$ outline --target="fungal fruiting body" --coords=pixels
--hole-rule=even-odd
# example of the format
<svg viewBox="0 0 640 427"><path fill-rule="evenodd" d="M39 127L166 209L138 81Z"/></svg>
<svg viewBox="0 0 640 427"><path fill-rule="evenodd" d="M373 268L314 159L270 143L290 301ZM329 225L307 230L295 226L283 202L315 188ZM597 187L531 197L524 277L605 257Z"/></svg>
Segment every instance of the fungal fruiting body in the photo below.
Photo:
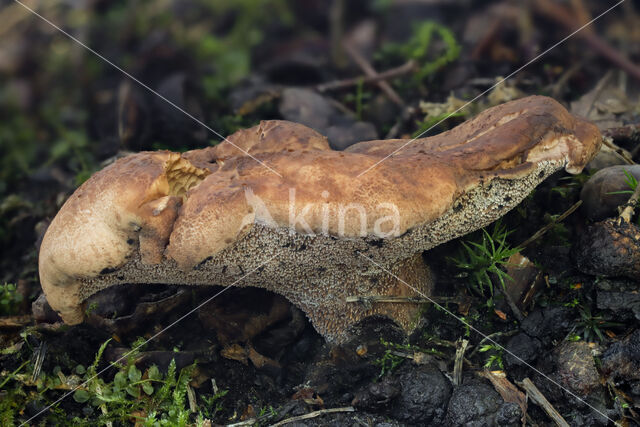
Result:
<svg viewBox="0 0 640 427"><path fill-rule="evenodd" d="M492 223L518 204L540 182L560 168L577 174L599 149L601 138L596 126L575 117L550 98L534 96L497 106L443 134L413 141L388 140L360 142L343 151L331 151L326 138L306 126L284 121L266 121L255 127L236 132L219 145L181 154L164 151L139 153L123 158L91 177L67 201L49 227L42 243L39 260L41 283L49 303L69 325L83 321L83 300L110 285L129 283L256 286L283 295L306 313L316 329L330 341L341 342L347 337L349 326L370 315L387 316L409 331L419 306L409 303L356 304L345 302L349 296L416 296L416 292L429 295L432 283L431 273L423 260L423 251Z"/></svg>

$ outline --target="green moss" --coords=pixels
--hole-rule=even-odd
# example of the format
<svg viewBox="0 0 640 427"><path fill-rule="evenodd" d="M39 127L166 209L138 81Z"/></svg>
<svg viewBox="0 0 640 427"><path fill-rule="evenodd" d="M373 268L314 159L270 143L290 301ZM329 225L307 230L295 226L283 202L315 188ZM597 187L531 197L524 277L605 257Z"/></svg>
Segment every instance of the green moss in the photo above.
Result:
<svg viewBox="0 0 640 427"><path fill-rule="evenodd" d="M378 55L379 59L393 60L393 58L407 60L412 59L417 63L419 68L414 77L415 81L419 83L423 82L443 68L446 65L456 60L460 53L461 48L456 39L452 31L444 25L431 21L425 21L416 26L410 39L405 44L389 43L384 45ZM439 37L442 42L443 48L434 48L435 44L433 42L434 36Z"/></svg>
<svg viewBox="0 0 640 427"><path fill-rule="evenodd" d="M2 285L0 285L0 315L12 315L17 313L19 308L19 304L23 301L23 296L17 292L17 288L15 284L11 283L5 283Z"/></svg>

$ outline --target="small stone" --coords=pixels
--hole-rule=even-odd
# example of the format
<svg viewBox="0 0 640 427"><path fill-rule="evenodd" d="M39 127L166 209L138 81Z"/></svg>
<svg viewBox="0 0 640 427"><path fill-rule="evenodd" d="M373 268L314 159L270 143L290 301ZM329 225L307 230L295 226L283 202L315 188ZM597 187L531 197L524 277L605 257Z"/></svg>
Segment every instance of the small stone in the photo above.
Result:
<svg viewBox="0 0 640 427"><path fill-rule="evenodd" d="M504 402L501 396L488 384L471 380L455 388L452 395L447 408L446 421L446 425L460 426L460 425L477 427L490 425L515 426L522 425L520 420L522 413L517 404Z"/></svg>
<svg viewBox="0 0 640 427"><path fill-rule="evenodd" d="M636 281L640 273L640 227L632 223L628 223L620 218L608 218L610 219L593 224L579 238L573 249L577 266L583 273L612 277L627 277Z"/></svg>
<svg viewBox="0 0 640 427"><path fill-rule="evenodd" d="M636 329L633 333L624 340L613 344L605 351L602 357L602 370L603 374L614 379L620 379L631 382L640 380L640 329Z"/></svg>
<svg viewBox="0 0 640 427"><path fill-rule="evenodd" d="M583 341L571 342L565 341L554 350L554 357L557 368L556 374L554 376L559 383L581 396L588 396L594 389L600 385L600 377L596 369L593 357L593 352L597 350L597 345Z"/></svg>
<svg viewBox="0 0 640 427"><path fill-rule="evenodd" d="M617 207L626 203L631 194L612 194L612 193L624 191L632 191L626 180L625 171L633 175L636 179L640 180L640 165L619 165L605 168L595 173L584 185L581 191L580 197L583 203L581 209L590 220L595 221L600 221L612 216L617 215Z"/></svg>
<svg viewBox="0 0 640 427"><path fill-rule="evenodd" d="M409 423L415 423L423 425L440 425L444 420L447 403L451 394L451 384L436 366L430 365L418 365L407 364L399 371L398 382L401 387L399 396L394 402L392 410L393 418Z"/></svg>

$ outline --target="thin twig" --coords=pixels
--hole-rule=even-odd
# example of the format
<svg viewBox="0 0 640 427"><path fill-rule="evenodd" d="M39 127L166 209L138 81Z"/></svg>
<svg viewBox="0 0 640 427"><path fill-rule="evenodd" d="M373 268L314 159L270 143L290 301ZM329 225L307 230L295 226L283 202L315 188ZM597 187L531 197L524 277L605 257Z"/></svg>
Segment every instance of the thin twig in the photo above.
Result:
<svg viewBox="0 0 640 427"><path fill-rule="evenodd" d="M640 420L638 414L630 405L626 408L632 416L630 417L624 414L625 409L623 406L622 402L626 402L631 399L619 390L611 379L610 377L606 380L606 384L609 389L610 393L613 393L618 404L614 406L618 407L621 417L626 418L630 418L640 425Z"/></svg>
<svg viewBox="0 0 640 427"><path fill-rule="evenodd" d="M569 427L569 425L564 419L557 411L529 378L525 378L519 385L524 388L527 393L527 396L535 403L544 409L545 411L556 424L557 425L563 427Z"/></svg>
<svg viewBox="0 0 640 427"><path fill-rule="evenodd" d="M340 69L345 68L346 64L346 59L341 41L343 39L345 19L345 0L333 0L331 4L329 11L330 35L331 57L336 67Z"/></svg>
<svg viewBox="0 0 640 427"><path fill-rule="evenodd" d="M373 67L366 58L359 53L353 46L348 43L344 43L344 47L346 51L356 64L364 71L367 76L373 77L378 75L377 71ZM385 93L389 99L400 107L404 107L405 103L390 85L387 81L382 80L377 82L377 84Z"/></svg>
<svg viewBox="0 0 640 427"><path fill-rule="evenodd" d="M504 296L507 303L513 314L516 318L519 321L523 321L524 317L522 313L518 307L516 303L512 297L509 292L505 291L507 290L499 287L498 290Z"/></svg>
<svg viewBox="0 0 640 427"><path fill-rule="evenodd" d="M315 418L322 415L334 413L354 412L355 408L351 407L332 408L320 410L312 412L302 415L289 418L281 421L272 425L272 427L282 426L283 425L294 422L308 419Z"/></svg>
<svg viewBox="0 0 640 427"><path fill-rule="evenodd" d="M400 133L400 131L404 126L407 122L409 122L416 113L416 108L412 106L408 106L403 109L402 113L398 117L395 124L393 126L389 131L385 137L385 139L393 139L397 137Z"/></svg>
<svg viewBox="0 0 640 427"><path fill-rule="evenodd" d="M378 82L388 80L414 72L416 69L416 64L414 60L410 60L402 65L385 71L372 76L367 75L358 77L334 81L320 84L315 86L315 89L322 93L330 90L342 89L347 87L356 86L361 83L365 84L378 83Z"/></svg>
<svg viewBox="0 0 640 427"><path fill-rule="evenodd" d="M492 384L494 388L501 396L505 402L516 403L521 409L523 414L521 419L523 427L525 427L526 416L528 407L526 395L512 383L508 380L504 371L490 371L485 368L485 370L478 373L481 377L488 379Z"/></svg>
<svg viewBox="0 0 640 427"><path fill-rule="evenodd" d="M627 151L617 145L613 142L612 138L608 136L605 136L601 139L603 140L603 144L611 149L615 152L622 157L622 158L626 163L631 165L635 164L632 158Z"/></svg>
<svg viewBox="0 0 640 427"><path fill-rule="evenodd" d="M462 371L464 356L466 350L469 343L468 339L464 339L460 342L460 346L457 349L455 358L453 376L453 382L454 386L460 385L462 382Z"/></svg>
<svg viewBox="0 0 640 427"><path fill-rule="evenodd" d="M548 224L544 226L530 237L526 240L515 247L524 248L531 243L541 237L554 226L562 221L576 210L582 203L582 201L578 201L567 210L558 217L553 220Z"/></svg>
<svg viewBox="0 0 640 427"><path fill-rule="evenodd" d="M551 87L551 98L559 99L561 95L561 91L566 89L569 85L568 84L569 79L574 76L576 72L580 70L584 66L586 61L585 61L584 57L569 67Z"/></svg>
<svg viewBox="0 0 640 427"><path fill-rule="evenodd" d="M592 49L598 52L612 63L636 79L640 81L640 68L602 39L594 31L582 31L576 34L579 38L583 39ZM581 26L580 22L576 20L572 12L556 3L549 0L538 0L535 2L536 10L543 15L555 21L564 27L569 31L574 31Z"/></svg>
<svg viewBox="0 0 640 427"><path fill-rule="evenodd" d="M15 316L6 316L0 317L0 329L8 329L19 328L27 325L32 323L33 319L31 315L19 315Z"/></svg>
<svg viewBox="0 0 640 427"><path fill-rule="evenodd" d="M436 302L440 303L453 302L458 302L461 300L456 297L433 297L429 298L417 297L387 296L380 296L373 295L369 296L349 296L344 300L348 303L361 303L365 304L380 303L413 303L420 304Z"/></svg>
<svg viewBox="0 0 640 427"><path fill-rule="evenodd" d="M611 138L614 140L620 140L628 142L640 142L640 123L634 123L618 127L614 127L606 129L602 131L603 135Z"/></svg>

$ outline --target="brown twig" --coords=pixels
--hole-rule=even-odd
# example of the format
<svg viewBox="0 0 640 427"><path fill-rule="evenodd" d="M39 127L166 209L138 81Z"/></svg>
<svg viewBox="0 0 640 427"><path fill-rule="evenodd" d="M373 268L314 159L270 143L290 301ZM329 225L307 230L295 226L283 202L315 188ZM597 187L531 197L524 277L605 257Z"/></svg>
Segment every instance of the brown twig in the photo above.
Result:
<svg viewBox="0 0 640 427"><path fill-rule="evenodd" d="M333 408L319 410L302 415L289 418L281 421L272 425L272 427L282 426L283 425L294 422L318 417L319 416L327 414L336 413L354 412L356 409L350 406L349 407Z"/></svg>
<svg viewBox="0 0 640 427"><path fill-rule="evenodd" d="M8 316L0 317L0 329L8 329L19 328L30 324L33 320L31 315L19 315L17 316Z"/></svg>
<svg viewBox="0 0 640 427"><path fill-rule="evenodd" d="M410 60L403 65L385 71L372 76L365 75L347 79L337 80L330 82L320 84L315 86L315 89L322 93L330 90L342 89L348 87L355 86L361 83L365 84L376 83L412 73L416 70L416 64L414 60Z"/></svg>
<svg viewBox="0 0 640 427"><path fill-rule="evenodd" d="M528 408L526 395L507 379L505 371L490 371L486 368L484 371L477 373L482 377L486 378L491 382L495 389L501 396L505 402L516 403L521 409L523 414L521 419L523 427L526 426L526 417Z"/></svg>
<svg viewBox="0 0 640 427"><path fill-rule="evenodd" d="M555 225L563 221L567 217L575 211L582 203L582 201L578 201L558 217L540 229L530 237L515 247L524 248L531 243L541 237Z"/></svg>
<svg viewBox="0 0 640 427"><path fill-rule="evenodd" d="M615 397L616 401L618 401L618 405L620 412L621 417L625 418L629 418L633 419L636 423L640 423L639 416L637 412L633 410L632 406L630 405L626 408L632 416L628 417L624 412L624 408L621 402L625 402L634 401L631 399L617 388L611 378L607 378L606 383L609 390Z"/></svg>
<svg viewBox="0 0 640 427"><path fill-rule="evenodd" d="M628 124L623 126L606 129L602 132L606 140L610 139L614 141L621 141L636 144L630 152L631 161L640 151L640 123L636 123L632 124Z"/></svg>
<svg viewBox="0 0 640 427"><path fill-rule="evenodd" d="M518 307L516 303L510 294L505 289L499 288L498 287L499 293L500 291L505 298L505 299L514 316L515 316L518 321L520 321L524 320L524 316Z"/></svg>
<svg viewBox="0 0 640 427"><path fill-rule="evenodd" d="M525 378L519 385L527 392L527 396L535 403L539 406L543 408L545 411L556 424L557 425L563 427L569 427L569 425L564 419L557 411L529 378Z"/></svg>
<svg viewBox="0 0 640 427"><path fill-rule="evenodd" d="M561 95L561 91L567 88L569 80L585 65L586 60L583 58L578 61L570 66L557 80L551 87L551 97L558 99Z"/></svg>
<svg viewBox="0 0 640 427"><path fill-rule="evenodd" d="M385 139L392 139L397 137L400 133L401 128L416 114L416 108L410 106L406 106L403 110L396 121L394 125L390 130L385 137Z"/></svg>
<svg viewBox="0 0 640 427"><path fill-rule="evenodd" d="M614 141L618 140L634 142L640 142L640 123L635 123L633 124L628 124L623 126L610 128L606 129L602 132L604 136L611 137Z"/></svg>
<svg viewBox="0 0 640 427"><path fill-rule="evenodd" d="M576 33L576 36L582 39L593 49L612 63L636 79L640 81L640 68L602 39L595 32L586 30ZM571 32L576 31L581 25L572 12L561 6L557 3L550 0L538 0L534 3L536 9L539 13L561 25Z"/></svg>
<svg viewBox="0 0 640 427"><path fill-rule="evenodd" d="M330 37L331 55L333 62L340 70L346 66L346 59L341 41L343 39L344 31L345 9L345 0L333 0L331 4L329 11Z"/></svg>
<svg viewBox="0 0 640 427"><path fill-rule="evenodd" d="M373 77L378 75L377 71L373 67L366 58L359 53L353 46L348 43L344 43L344 47L347 53L353 60L364 72L368 77ZM404 107L404 102L391 86L385 80L381 80L376 83L389 99L400 107Z"/></svg>
<svg viewBox="0 0 640 427"><path fill-rule="evenodd" d="M429 297L431 298L415 297L389 296L380 296L373 295L369 296L349 296L344 300L348 303L361 303L365 304L380 303L413 303L420 304L438 302L436 303L456 302L460 302L460 299L455 297Z"/></svg>
<svg viewBox="0 0 640 427"><path fill-rule="evenodd" d="M631 156L627 151L613 143L612 138L605 136L603 139L603 144L608 147L619 155L626 163L631 165L635 164Z"/></svg>

